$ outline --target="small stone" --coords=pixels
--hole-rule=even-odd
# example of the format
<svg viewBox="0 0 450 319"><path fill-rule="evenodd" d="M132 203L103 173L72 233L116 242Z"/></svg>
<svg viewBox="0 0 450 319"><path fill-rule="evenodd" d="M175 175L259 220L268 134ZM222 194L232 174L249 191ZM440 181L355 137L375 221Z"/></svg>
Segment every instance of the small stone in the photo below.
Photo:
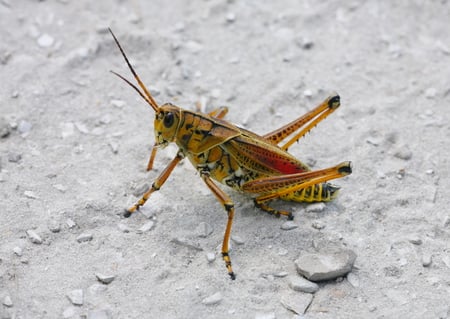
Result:
<svg viewBox="0 0 450 319"><path fill-rule="evenodd" d="M432 255L427 253L425 253L422 257L422 263L423 267L429 267L431 265L432 261Z"/></svg>
<svg viewBox="0 0 450 319"><path fill-rule="evenodd" d="M229 12L226 16L226 21L229 23L233 23L235 21L236 17L237 16L233 13Z"/></svg>
<svg viewBox="0 0 450 319"><path fill-rule="evenodd" d="M242 245L246 242L238 235L232 235L231 238L232 241L238 245Z"/></svg>
<svg viewBox="0 0 450 319"><path fill-rule="evenodd" d="M77 129L80 133L87 134L89 133L89 130L85 123L79 122L75 122L75 124L74 124Z"/></svg>
<svg viewBox="0 0 450 319"><path fill-rule="evenodd" d="M110 314L108 310L98 309L100 310L90 310L87 315L87 319L109 319L111 318Z"/></svg>
<svg viewBox="0 0 450 319"><path fill-rule="evenodd" d="M419 236L415 235L409 238L409 242L415 245L421 245L423 243L421 238Z"/></svg>
<svg viewBox="0 0 450 319"><path fill-rule="evenodd" d="M121 108L125 106L125 102L121 100L114 99L110 101L111 105L118 108Z"/></svg>
<svg viewBox="0 0 450 319"><path fill-rule="evenodd" d="M303 93L304 97L309 98L310 98L314 95L313 94L312 90L308 89L305 89Z"/></svg>
<svg viewBox="0 0 450 319"><path fill-rule="evenodd" d="M40 47L46 48L52 46L54 42L54 38L49 35L45 33L44 32L37 40L37 42Z"/></svg>
<svg viewBox="0 0 450 319"><path fill-rule="evenodd" d="M154 224L154 222L153 221L149 221L147 222L136 231L136 233L141 234L142 234L149 231L153 228Z"/></svg>
<svg viewBox="0 0 450 319"><path fill-rule="evenodd" d="M76 239L79 243L91 241L93 239L93 235L89 233L83 233L79 235Z"/></svg>
<svg viewBox="0 0 450 319"><path fill-rule="evenodd" d="M254 319L276 319L276 316L274 312L269 312L271 313L259 313L255 314L255 315Z"/></svg>
<svg viewBox="0 0 450 319"><path fill-rule="evenodd" d="M432 169L428 169L424 172L428 175L433 175L434 174L434 170Z"/></svg>
<svg viewBox="0 0 450 319"><path fill-rule="evenodd" d="M431 99L435 98L436 94L437 94L437 90L434 88L429 88L425 90L425 97L429 99Z"/></svg>
<svg viewBox="0 0 450 319"><path fill-rule="evenodd" d="M8 153L8 161L13 163L17 163L18 162L22 159L22 155L18 153L10 152L12 153Z"/></svg>
<svg viewBox="0 0 450 319"><path fill-rule="evenodd" d="M69 229L71 229L75 227L76 225L76 224L72 219L69 218L66 220L66 224Z"/></svg>
<svg viewBox="0 0 450 319"><path fill-rule="evenodd" d="M308 213L317 212L321 212L325 209L326 205L325 204L320 202L321 203L316 203L308 205L306 208L306 212Z"/></svg>
<svg viewBox="0 0 450 319"><path fill-rule="evenodd" d="M323 229L324 227L325 229L325 224L323 222L319 221L315 221L313 222L312 222L311 226L316 229L319 230Z"/></svg>
<svg viewBox="0 0 450 319"><path fill-rule="evenodd" d="M279 278L283 278L287 276L288 274L288 272L284 271L277 271L279 272L275 272L274 271L273 276Z"/></svg>
<svg viewBox="0 0 450 319"><path fill-rule="evenodd" d="M196 243L192 243L187 240L187 239L178 237L172 239L171 242L185 247L199 251L200 251L204 250Z"/></svg>
<svg viewBox="0 0 450 319"><path fill-rule="evenodd" d="M38 196L32 191L24 191L24 195L28 198L33 199L38 199Z"/></svg>
<svg viewBox="0 0 450 319"><path fill-rule="evenodd" d="M115 141L110 141L108 144L110 148L113 153L113 154L117 154L118 153L118 149L119 147L118 143L114 142Z"/></svg>
<svg viewBox="0 0 450 319"><path fill-rule="evenodd" d="M298 226L294 221L287 221L283 223L280 228L283 230L291 230L299 227Z"/></svg>
<svg viewBox="0 0 450 319"><path fill-rule="evenodd" d="M53 187L62 193L65 193L67 191L67 187L61 184L54 184Z"/></svg>
<svg viewBox="0 0 450 319"><path fill-rule="evenodd" d="M2 302L4 306L8 307L12 307L13 305L13 303L10 296L8 295L6 295L3 300Z"/></svg>
<svg viewBox="0 0 450 319"><path fill-rule="evenodd" d="M67 295L67 297L70 301L73 304L79 306L83 305L83 290L81 289L77 289L70 291Z"/></svg>
<svg viewBox="0 0 450 319"><path fill-rule="evenodd" d="M118 226L119 230L123 232L124 233L128 233L132 231L132 228L127 225L123 223L119 223Z"/></svg>
<svg viewBox="0 0 450 319"><path fill-rule="evenodd" d="M202 302L203 304L208 305L212 305L220 303L222 299L222 294L219 292L216 293L210 296L203 299Z"/></svg>
<svg viewBox="0 0 450 319"><path fill-rule="evenodd" d="M308 293L314 293L318 291L319 290L319 286L315 283L308 280L302 277L292 277L289 282L289 286L295 291L303 292Z"/></svg>
<svg viewBox="0 0 450 319"><path fill-rule="evenodd" d="M394 153L394 156L400 159L406 160L410 160L412 156L412 153L407 146L404 146L400 148Z"/></svg>
<svg viewBox="0 0 450 319"><path fill-rule="evenodd" d="M112 282L115 278L115 276L111 274L107 274L97 273L95 274L97 278L101 283L108 284Z"/></svg>
<svg viewBox="0 0 450 319"><path fill-rule="evenodd" d="M198 237L205 238L209 236L213 231L213 229L211 225L205 222L200 222L195 231L198 235Z"/></svg>
<svg viewBox="0 0 450 319"><path fill-rule="evenodd" d="M73 135L74 133L74 128L75 128L74 124L70 122L65 122L67 123L62 123L60 124L61 130L61 134L62 138L67 138Z"/></svg>
<svg viewBox="0 0 450 319"><path fill-rule="evenodd" d="M281 299L281 304L287 309L299 315L300 315L304 314L306 310L309 306L312 301L313 297L313 295L308 293L298 293L298 292L293 295L292 294L284 295Z"/></svg>
<svg viewBox="0 0 450 319"><path fill-rule="evenodd" d="M354 274L350 272L350 273L347 274L347 281L354 287L356 287L354 288L361 286L359 285L359 281L358 277Z"/></svg>
<svg viewBox="0 0 450 319"><path fill-rule="evenodd" d="M304 276L308 279L315 282L318 281L335 279L335 278L343 276L350 272L356 258L356 254L350 250L343 250L341 251L326 253L307 253L299 257L295 262L298 273Z"/></svg>
<svg viewBox="0 0 450 319"><path fill-rule="evenodd" d="M215 253L211 252L209 252L206 254L206 258L209 263L211 263L215 261L216 257Z"/></svg>
<svg viewBox="0 0 450 319"><path fill-rule="evenodd" d="M19 257L21 257L23 254L23 252L21 248L17 246L13 248L13 252Z"/></svg>
<svg viewBox="0 0 450 319"><path fill-rule="evenodd" d="M7 122L2 116L0 119L0 136L1 138L5 138L9 135L11 131L11 127L10 126Z"/></svg>
<svg viewBox="0 0 450 319"><path fill-rule="evenodd" d="M72 306L71 306L67 308L63 311L63 315L62 313L64 319L68 319L74 317L76 313L76 308Z"/></svg>
<svg viewBox="0 0 450 319"><path fill-rule="evenodd" d="M54 233L59 233L61 229L61 228L60 224L56 221L55 220L51 220L48 226L49 230Z"/></svg>
<svg viewBox="0 0 450 319"><path fill-rule="evenodd" d="M43 241L39 235L33 230L28 230L26 231L27 235L32 243L37 244L42 244Z"/></svg>
<svg viewBox="0 0 450 319"><path fill-rule="evenodd" d="M27 134L31 131L32 127L32 125L31 123L24 120L21 120L18 125L17 129L20 134Z"/></svg>

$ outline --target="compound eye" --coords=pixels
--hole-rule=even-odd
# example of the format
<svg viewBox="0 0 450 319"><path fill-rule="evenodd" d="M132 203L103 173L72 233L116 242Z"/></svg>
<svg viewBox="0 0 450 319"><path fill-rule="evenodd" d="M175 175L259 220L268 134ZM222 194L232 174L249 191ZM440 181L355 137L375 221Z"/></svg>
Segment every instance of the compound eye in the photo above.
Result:
<svg viewBox="0 0 450 319"><path fill-rule="evenodd" d="M174 117L173 113L169 112L165 114L163 122L165 127L168 128L169 128L173 125L174 121Z"/></svg>

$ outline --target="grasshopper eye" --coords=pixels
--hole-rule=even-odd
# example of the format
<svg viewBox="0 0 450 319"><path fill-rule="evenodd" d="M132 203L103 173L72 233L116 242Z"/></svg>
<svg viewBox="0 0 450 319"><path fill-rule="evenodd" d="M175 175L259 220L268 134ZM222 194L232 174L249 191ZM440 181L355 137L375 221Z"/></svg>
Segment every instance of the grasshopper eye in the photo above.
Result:
<svg viewBox="0 0 450 319"><path fill-rule="evenodd" d="M163 122L165 127L169 128L170 127L173 125L174 121L174 117L173 113L169 112L166 114L165 114Z"/></svg>

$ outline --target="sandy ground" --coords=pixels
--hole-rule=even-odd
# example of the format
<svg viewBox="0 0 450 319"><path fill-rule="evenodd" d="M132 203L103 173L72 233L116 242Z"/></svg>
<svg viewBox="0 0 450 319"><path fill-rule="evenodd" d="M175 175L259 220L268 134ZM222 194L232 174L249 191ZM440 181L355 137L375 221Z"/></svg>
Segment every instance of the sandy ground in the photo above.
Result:
<svg viewBox="0 0 450 319"><path fill-rule="evenodd" d="M450 29L448 25L450 7L447 1L396 1L327 1L317 4L311 1L169 1L103 1L24 1L0 0L0 128L10 135L0 139L0 318L318 318L444 318L450 316L450 250L449 175ZM233 233L240 244L233 242L232 258L237 281L229 280L219 252L227 216L188 162L179 166L158 194L137 214L126 220L121 216L123 209L131 205L177 151L174 146L158 153L153 172L144 171L153 141L153 111L125 84L108 72L113 69L129 77L125 64L106 29L113 28L136 68L159 102L169 102L191 109L201 100L208 110L221 105L229 105L228 120L260 134L281 126L316 105L332 91L340 93L343 106L289 151L315 168L323 168L350 159L354 164L354 174L337 182L342 188L340 197L320 212L308 213L304 204L280 203L281 207L293 211L298 228L288 231L279 228L286 221L258 211L248 197L229 190L237 208ZM323 283L313 296L290 289L289 281L298 275L293 261L306 251L314 253L329 249L352 249L358 257L349 277ZM283 305L287 299L298 305L312 299L305 313L297 315ZM96 277L97 273L115 276L110 285L101 284ZM201 222L211 226L213 232L204 238L199 236ZM31 242L30 229L42 239L41 244ZM220 297L211 305L203 303L205 297ZM138 231L150 221L154 223L150 230ZM207 254L216 253L215 261L207 262ZM83 301L74 304L81 290Z"/></svg>

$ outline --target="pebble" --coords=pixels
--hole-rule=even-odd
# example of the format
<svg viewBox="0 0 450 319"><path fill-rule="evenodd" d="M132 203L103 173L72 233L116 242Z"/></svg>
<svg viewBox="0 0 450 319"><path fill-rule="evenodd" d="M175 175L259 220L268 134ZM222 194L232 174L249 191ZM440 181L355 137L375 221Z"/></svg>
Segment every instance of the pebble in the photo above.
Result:
<svg viewBox="0 0 450 319"><path fill-rule="evenodd" d="M108 311L106 310L101 309L97 310L90 310L87 315L87 319L110 319L111 317Z"/></svg>
<svg viewBox="0 0 450 319"><path fill-rule="evenodd" d="M21 257L23 254L23 252L21 248L17 246L13 248L13 252L18 256Z"/></svg>
<svg viewBox="0 0 450 319"><path fill-rule="evenodd" d="M205 238L212 234L213 230L212 226L209 224L205 222L200 222L198 226L196 228L196 232L198 235L198 237Z"/></svg>
<svg viewBox="0 0 450 319"><path fill-rule="evenodd" d="M306 310L309 306L312 301L313 297L313 295L308 293L297 293L294 295L286 295L281 298L281 304L288 310L300 315L304 314Z"/></svg>
<svg viewBox="0 0 450 319"><path fill-rule="evenodd" d="M149 231L153 228L154 224L154 222L153 221L149 221L147 222L137 230L136 229L136 233L141 234L142 234Z"/></svg>
<svg viewBox="0 0 450 319"><path fill-rule="evenodd" d="M298 273L304 276L308 279L315 282L318 281L335 279L335 278L343 276L350 272L356 258L356 254L351 250L342 250L337 252L325 253L307 253L299 257L295 262Z"/></svg>
<svg viewBox="0 0 450 319"><path fill-rule="evenodd" d="M242 245L246 242L238 235L233 235L232 234L231 239L235 244L240 245Z"/></svg>
<svg viewBox="0 0 450 319"><path fill-rule="evenodd" d="M323 222L319 221L316 221L312 222L311 226L316 229L320 230L324 228L325 228L325 224Z"/></svg>
<svg viewBox="0 0 450 319"><path fill-rule="evenodd" d="M283 278L287 276L288 274L288 272L284 271L278 271L280 272L275 272L274 271L273 276L279 278Z"/></svg>
<svg viewBox="0 0 450 319"><path fill-rule="evenodd" d="M69 229L71 229L75 227L76 225L76 224L72 219L69 218L66 220L66 224Z"/></svg>
<svg viewBox="0 0 450 319"><path fill-rule="evenodd" d="M76 289L74 290L73 290L68 293L67 292L67 297L73 305L83 305L83 290L81 289Z"/></svg>
<svg viewBox="0 0 450 319"><path fill-rule="evenodd" d="M65 193L67 191L67 187L61 184L57 184L53 185L54 188L62 193Z"/></svg>
<svg viewBox="0 0 450 319"><path fill-rule="evenodd" d="M299 227L298 226L294 221L287 221L283 223L280 228L283 230L291 230Z"/></svg>
<svg viewBox="0 0 450 319"><path fill-rule="evenodd" d="M172 239L171 242L185 247L199 251L200 251L204 250L196 243L191 243L187 240L185 238L181 238L177 237Z"/></svg>
<svg viewBox="0 0 450 319"><path fill-rule="evenodd" d="M40 47L46 48L52 46L54 42L54 38L51 36L45 33L44 32L37 40L37 42Z"/></svg>
<svg viewBox="0 0 450 319"><path fill-rule="evenodd" d="M75 128L74 124L70 122L65 122L67 123L62 123L60 124L61 130L61 134L62 138L66 138L72 136L74 133L74 128Z"/></svg>
<svg viewBox="0 0 450 319"><path fill-rule="evenodd" d="M421 238L419 236L415 235L409 238L409 242L415 245L421 245L423 242Z"/></svg>
<svg viewBox="0 0 450 319"><path fill-rule="evenodd" d="M115 107L121 108L125 106L125 102L121 100L114 99L110 101L111 105Z"/></svg>
<svg viewBox="0 0 450 319"><path fill-rule="evenodd" d="M438 89L430 87L432 88L427 88L425 91L425 97L429 99L431 99L435 98L435 97L437 93L437 90Z"/></svg>
<svg viewBox="0 0 450 319"><path fill-rule="evenodd" d="M208 305L212 305L220 303L222 300L222 294L219 292L216 293L210 296L203 299L202 302L203 304Z"/></svg>
<svg viewBox="0 0 450 319"><path fill-rule="evenodd" d="M313 94L312 90L308 89L304 90L303 93L304 97L310 98L314 95Z"/></svg>
<svg viewBox="0 0 450 319"><path fill-rule="evenodd" d="M27 134L31 131L32 127L32 124L30 122L23 120L21 120L18 125L17 129L20 134Z"/></svg>
<svg viewBox="0 0 450 319"><path fill-rule="evenodd" d="M113 154L117 154L118 153L118 149L119 147L118 143L112 141L111 140L108 144L110 148L113 153Z"/></svg>
<svg viewBox="0 0 450 319"><path fill-rule="evenodd" d="M8 153L8 161L13 163L17 163L18 162L22 159L22 155L18 153L10 152L12 153Z"/></svg>
<svg viewBox="0 0 450 319"><path fill-rule="evenodd" d="M26 231L27 235L32 243L37 244L42 244L43 241L41 237L33 230L28 230Z"/></svg>
<svg viewBox="0 0 450 319"><path fill-rule="evenodd" d="M422 256L422 263L423 267L429 267L432 263L432 255L427 253Z"/></svg>
<svg viewBox="0 0 450 319"><path fill-rule="evenodd" d="M111 274L107 274L97 273L95 275L100 282L106 284L108 284L112 282L115 278L115 276Z"/></svg>
<svg viewBox="0 0 450 319"><path fill-rule="evenodd" d="M132 231L132 228L127 225L123 223L119 223L118 226L119 230L123 232L124 233L128 233Z"/></svg>
<svg viewBox="0 0 450 319"><path fill-rule="evenodd" d="M77 129L80 133L87 134L89 133L89 129L88 128L84 123L80 122L75 122L75 124L74 124Z"/></svg>
<svg viewBox="0 0 450 319"><path fill-rule="evenodd" d="M276 319L276 316L274 312L270 312L268 313L259 313L255 314L254 319Z"/></svg>
<svg viewBox="0 0 450 319"><path fill-rule="evenodd" d="M211 252L209 252L206 254L206 258L209 263L211 263L215 261L216 257L215 253Z"/></svg>
<svg viewBox="0 0 450 319"><path fill-rule="evenodd" d="M395 151L394 156L400 159L406 160L410 160L412 156L412 153L407 146L403 146L401 147Z"/></svg>
<svg viewBox="0 0 450 319"><path fill-rule="evenodd" d="M28 197L26 198L34 199L38 199L38 196L32 191L24 191L24 196Z"/></svg>
<svg viewBox="0 0 450 319"><path fill-rule="evenodd" d="M49 223L48 227L51 232L55 233L59 233L61 229L61 228L60 224L56 221L55 220L51 220Z"/></svg>
<svg viewBox="0 0 450 319"><path fill-rule="evenodd" d="M8 295L6 295L3 300L2 302L4 306L8 307L12 307L13 305L13 303L10 296Z"/></svg>
<svg viewBox="0 0 450 319"><path fill-rule="evenodd" d="M326 205L323 203L313 203L315 204L311 204L306 207L306 212L308 213L317 212L321 212L325 209Z"/></svg>
<svg viewBox="0 0 450 319"><path fill-rule="evenodd" d="M289 286L295 291L303 292L308 293L314 293L318 291L319 290L319 286L315 283L308 280L302 277L291 277L289 281Z"/></svg>
<svg viewBox="0 0 450 319"><path fill-rule="evenodd" d="M359 283L359 279L356 275L352 273L348 273L347 276L347 280L354 288L355 286L355 288L360 286Z"/></svg>
<svg viewBox="0 0 450 319"><path fill-rule="evenodd" d="M83 233L79 235L76 239L79 243L91 241L93 239L93 235L89 233Z"/></svg>
<svg viewBox="0 0 450 319"><path fill-rule="evenodd" d="M72 306L71 306L67 308L63 311L63 318L68 319L74 317L76 313L76 308Z"/></svg>
<svg viewBox="0 0 450 319"><path fill-rule="evenodd" d="M0 119L0 136L1 138L5 138L10 134L11 130L11 128L7 121L2 117Z"/></svg>
<svg viewBox="0 0 450 319"><path fill-rule="evenodd" d="M233 23L235 21L236 17L237 16L233 13L231 12L227 14L226 17L226 21L229 23Z"/></svg>

